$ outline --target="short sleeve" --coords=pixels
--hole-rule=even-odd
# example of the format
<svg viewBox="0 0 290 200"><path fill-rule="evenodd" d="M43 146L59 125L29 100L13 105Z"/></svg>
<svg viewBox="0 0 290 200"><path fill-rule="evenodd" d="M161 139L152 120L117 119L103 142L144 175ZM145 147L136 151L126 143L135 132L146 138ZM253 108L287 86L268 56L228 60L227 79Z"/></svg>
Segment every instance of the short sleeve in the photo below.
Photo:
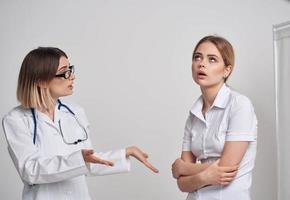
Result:
<svg viewBox="0 0 290 200"><path fill-rule="evenodd" d="M192 126L192 117L190 113L188 117L189 118L187 118L184 131L183 142L182 147L182 151L191 151L191 144L192 136L191 132Z"/></svg>
<svg viewBox="0 0 290 200"><path fill-rule="evenodd" d="M257 137L257 121L253 106L251 102L247 97L241 95L239 96L234 97L231 107L229 115L229 123L227 132L226 137L226 141L252 141L250 142L256 141Z"/></svg>

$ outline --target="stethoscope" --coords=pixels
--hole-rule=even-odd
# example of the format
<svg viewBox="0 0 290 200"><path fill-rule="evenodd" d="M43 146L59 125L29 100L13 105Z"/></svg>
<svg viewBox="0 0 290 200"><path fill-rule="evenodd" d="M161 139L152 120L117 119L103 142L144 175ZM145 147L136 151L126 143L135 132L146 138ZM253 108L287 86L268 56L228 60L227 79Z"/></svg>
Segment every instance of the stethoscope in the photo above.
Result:
<svg viewBox="0 0 290 200"><path fill-rule="evenodd" d="M77 139L77 140L73 142L69 142L64 138L61 125L60 120L58 121L60 133L61 133L64 143L68 145L75 145L88 139L88 135L86 129L81 125L79 121L76 117L74 112L66 105L64 104L58 99L58 110L62 109L60 108L62 107L66 108L68 112L72 114L76 120L79 126L84 130L85 134L85 135L84 139ZM37 128L37 123L35 111L35 108L31 108L31 111L34 125L33 134L33 144L37 143L36 142Z"/></svg>

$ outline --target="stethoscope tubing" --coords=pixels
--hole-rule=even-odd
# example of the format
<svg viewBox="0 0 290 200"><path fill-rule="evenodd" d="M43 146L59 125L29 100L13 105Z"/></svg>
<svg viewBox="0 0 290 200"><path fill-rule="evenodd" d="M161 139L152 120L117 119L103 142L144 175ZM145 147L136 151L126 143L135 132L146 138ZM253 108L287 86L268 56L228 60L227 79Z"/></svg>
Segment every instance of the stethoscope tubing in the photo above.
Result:
<svg viewBox="0 0 290 200"><path fill-rule="evenodd" d="M31 108L31 111L34 125L33 132L33 143L35 146L36 141L37 131L37 123L35 111L35 108ZM75 114L68 106L64 104L58 99L59 100L57 100L59 104L58 106L58 110L62 109L60 108L62 107L66 108L71 114L75 116Z"/></svg>

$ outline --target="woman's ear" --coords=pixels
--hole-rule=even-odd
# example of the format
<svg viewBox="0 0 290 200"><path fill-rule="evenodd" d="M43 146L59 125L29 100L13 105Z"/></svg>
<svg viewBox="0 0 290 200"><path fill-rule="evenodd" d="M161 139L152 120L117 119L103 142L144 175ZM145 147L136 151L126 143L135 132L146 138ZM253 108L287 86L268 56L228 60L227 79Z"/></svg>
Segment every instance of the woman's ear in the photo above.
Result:
<svg viewBox="0 0 290 200"><path fill-rule="evenodd" d="M39 81L38 83L37 81L37 86L44 89L48 88L48 83L43 81Z"/></svg>
<svg viewBox="0 0 290 200"><path fill-rule="evenodd" d="M229 78L227 77L231 74L232 70L232 67L233 69L232 65L227 65L229 66L225 66L224 71L224 78Z"/></svg>

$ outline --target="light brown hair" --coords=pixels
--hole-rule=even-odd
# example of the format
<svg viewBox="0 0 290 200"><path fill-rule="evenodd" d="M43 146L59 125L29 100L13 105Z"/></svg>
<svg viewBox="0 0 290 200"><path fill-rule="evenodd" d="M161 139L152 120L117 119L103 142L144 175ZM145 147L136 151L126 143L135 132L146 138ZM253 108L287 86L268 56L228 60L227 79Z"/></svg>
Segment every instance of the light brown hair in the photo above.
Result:
<svg viewBox="0 0 290 200"><path fill-rule="evenodd" d="M27 108L36 108L47 109L51 107L53 103L54 103L50 93L49 89L40 85L44 85L50 81L55 77L59 64L60 57L64 56L64 57L68 58L66 54L61 50L57 48L53 47L40 47L29 52L24 59L22 63L18 78L17 93L17 98L21 105Z"/></svg>

